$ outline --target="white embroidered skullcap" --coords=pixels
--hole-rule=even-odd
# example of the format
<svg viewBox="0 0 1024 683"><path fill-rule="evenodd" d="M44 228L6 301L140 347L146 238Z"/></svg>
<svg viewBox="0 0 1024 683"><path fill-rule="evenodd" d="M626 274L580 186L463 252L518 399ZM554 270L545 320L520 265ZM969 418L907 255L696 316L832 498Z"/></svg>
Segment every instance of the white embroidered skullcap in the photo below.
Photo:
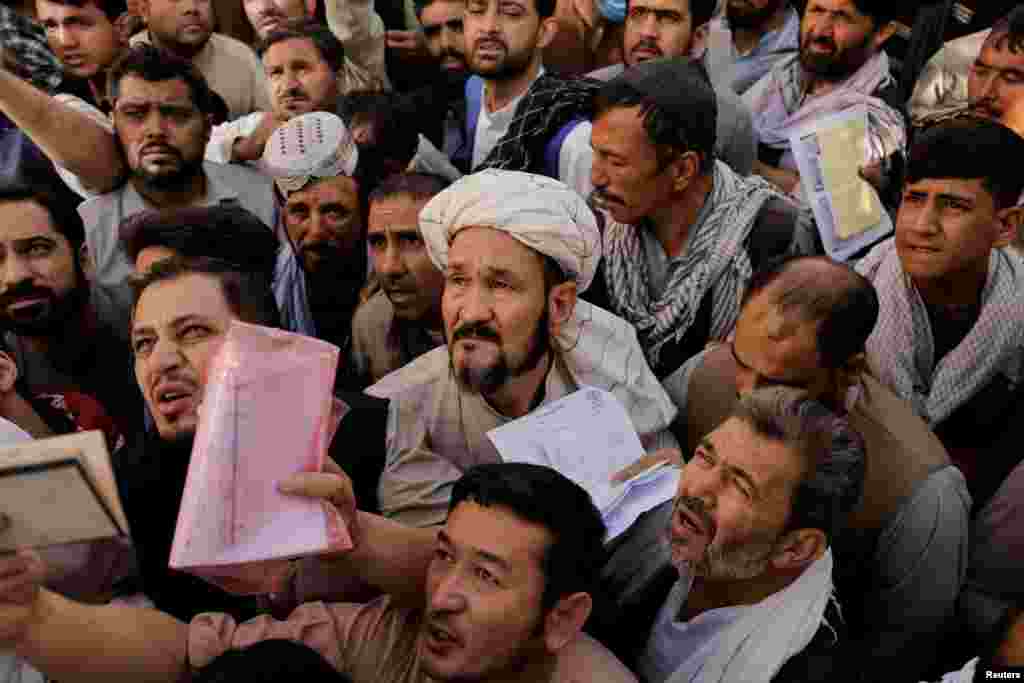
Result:
<svg viewBox="0 0 1024 683"><path fill-rule="evenodd" d="M296 117L274 131L265 146L262 159L265 169L273 176L280 191L286 196L303 188L314 178L353 176L358 162L358 150L351 134L340 117L326 112L313 112Z"/></svg>
<svg viewBox="0 0 1024 683"><path fill-rule="evenodd" d="M462 178L434 197L422 210L419 217L420 229L432 261L442 271L446 269L449 245L460 230L467 227L490 227L502 230L528 247L553 259L568 277L575 279L579 293L585 291L593 279L601 256L601 238L594 214L582 197L569 186L545 176L515 171L488 169Z"/></svg>

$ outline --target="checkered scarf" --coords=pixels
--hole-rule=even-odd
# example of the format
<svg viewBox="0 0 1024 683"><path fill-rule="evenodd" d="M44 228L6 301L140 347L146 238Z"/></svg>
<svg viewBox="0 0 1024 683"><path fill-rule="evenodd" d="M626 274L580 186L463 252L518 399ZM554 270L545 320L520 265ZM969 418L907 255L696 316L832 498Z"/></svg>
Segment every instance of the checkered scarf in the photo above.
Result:
<svg viewBox="0 0 1024 683"><path fill-rule="evenodd" d="M489 168L535 172L543 172L545 144L564 126L574 118L581 117L591 119L593 115L595 95L603 83L587 78L568 79L545 73L535 80L518 105L507 132L499 141L477 170Z"/></svg>
<svg viewBox="0 0 1024 683"><path fill-rule="evenodd" d="M905 121L902 114L872 94L894 82L889 71L889 59L883 51L871 58L853 74L827 94L810 98L805 98L805 79L798 54L780 63L767 76L767 86L748 101L753 117L754 126L761 143L771 148L788 150L790 137L814 120L861 105L866 108L868 116L868 160L875 161L882 159L897 151L903 151L906 146Z"/></svg>
<svg viewBox="0 0 1024 683"><path fill-rule="evenodd" d="M703 223L692 228L696 230L685 253L673 262L668 285L660 299L653 300L650 293L641 238L638 231L647 228L609 221L604 237L606 283L614 312L636 325L650 364L657 372L661 348L669 341L679 342L689 329L707 292L712 290L713 302L711 340L724 340L738 320L741 296L752 275L752 265L744 245L764 203L781 194L764 180L754 177L742 178L721 161L715 161L714 186L707 199L710 209Z"/></svg>
<svg viewBox="0 0 1024 683"><path fill-rule="evenodd" d="M917 412L931 425L937 425L970 400L999 374L1004 374L1013 384L1019 384L1024 374L1024 274L1024 262L1009 250L993 250L990 258L987 282L983 291L980 317L963 341L935 365L934 343L927 311L918 291L903 270L893 238L877 247L857 265L857 270L873 282L880 299L879 320L867 343L867 351L872 367L882 381L911 402Z"/></svg>
<svg viewBox="0 0 1024 683"><path fill-rule="evenodd" d="M0 5L0 45L6 53L6 66L16 75L48 93L53 93L61 83L63 74L60 64L49 48L42 28L6 5Z"/></svg>

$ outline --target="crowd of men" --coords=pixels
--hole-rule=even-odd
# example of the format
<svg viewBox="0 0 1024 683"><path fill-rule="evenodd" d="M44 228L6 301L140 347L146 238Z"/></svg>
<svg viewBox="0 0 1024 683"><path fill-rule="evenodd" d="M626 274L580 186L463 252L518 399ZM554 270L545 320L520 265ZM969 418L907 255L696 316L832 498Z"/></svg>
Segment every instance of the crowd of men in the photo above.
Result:
<svg viewBox="0 0 1024 683"><path fill-rule="evenodd" d="M1024 5L932 55L913 90L900 87L902 62L889 54L902 3L881 0L269 0L27 0L0 8L0 446L92 429L105 434L132 537L0 555L0 681L227 681L736 683L982 681L1024 666L1024 177L1013 160L1024 159ZM341 554L293 559L285 592L241 596L168 566L209 366L235 320L317 337L342 350L334 393L347 407L323 469L278 483L282 494L320 499L342 513L356 546ZM615 482L657 465L680 468L678 491L612 538L588 490L554 468L504 462L487 433L584 387L601 387L620 401L647 452ZM878 200L883 237L838 261L824 240L791 142L810 126L855 111L865 114L864 158L846 160Z"/></svg>

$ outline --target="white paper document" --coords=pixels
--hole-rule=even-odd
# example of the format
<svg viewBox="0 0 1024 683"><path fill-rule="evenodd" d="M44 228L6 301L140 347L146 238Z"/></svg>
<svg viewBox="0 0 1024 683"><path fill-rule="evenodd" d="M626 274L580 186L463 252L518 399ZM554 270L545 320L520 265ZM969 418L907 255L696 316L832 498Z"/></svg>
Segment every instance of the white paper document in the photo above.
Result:
<svg viewBox="0 0 1024 683"><path fill-rule="evenodd" d="M893 228L874 188L858 174L868 159L868 115L865 107L859 106L820 119L799 131L790 138L791 149L800 174L804 196L812 209L826 252L838 260L844 260L863 248L882 238Z"/></svg>
<svg viewBox="0 0 1024 683"><path fill-rule="evenodd" d="M612 484L612 476L645 455L645 451L626 411L612 394L599 388L587 386L570 395L539 408L530 414L488 432L488 436L504 461L530 463L552 467L584 488L590 495L608 527L608 540L620 535L643 513L673 497L678 483L679 469L663 465L644 472L623 484Z"/></svg>

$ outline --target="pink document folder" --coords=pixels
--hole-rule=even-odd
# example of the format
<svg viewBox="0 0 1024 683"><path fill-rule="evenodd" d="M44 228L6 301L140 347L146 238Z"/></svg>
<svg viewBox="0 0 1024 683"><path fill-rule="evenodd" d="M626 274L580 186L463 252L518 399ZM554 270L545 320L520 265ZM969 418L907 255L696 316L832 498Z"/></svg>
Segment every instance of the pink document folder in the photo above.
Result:
<svg viewBox="0 0 1024 683"><path fill-rule="evenodd" d="M347 407L331 394L339 361L339 348L314 338L234 321L210 367L170 558L170 568L190 572L236 594L280 593L289 571L289 559L352 548L351 535L335 509L326 502L278 493L278 483L299 472L321 472L330 442Z"/></svg>

